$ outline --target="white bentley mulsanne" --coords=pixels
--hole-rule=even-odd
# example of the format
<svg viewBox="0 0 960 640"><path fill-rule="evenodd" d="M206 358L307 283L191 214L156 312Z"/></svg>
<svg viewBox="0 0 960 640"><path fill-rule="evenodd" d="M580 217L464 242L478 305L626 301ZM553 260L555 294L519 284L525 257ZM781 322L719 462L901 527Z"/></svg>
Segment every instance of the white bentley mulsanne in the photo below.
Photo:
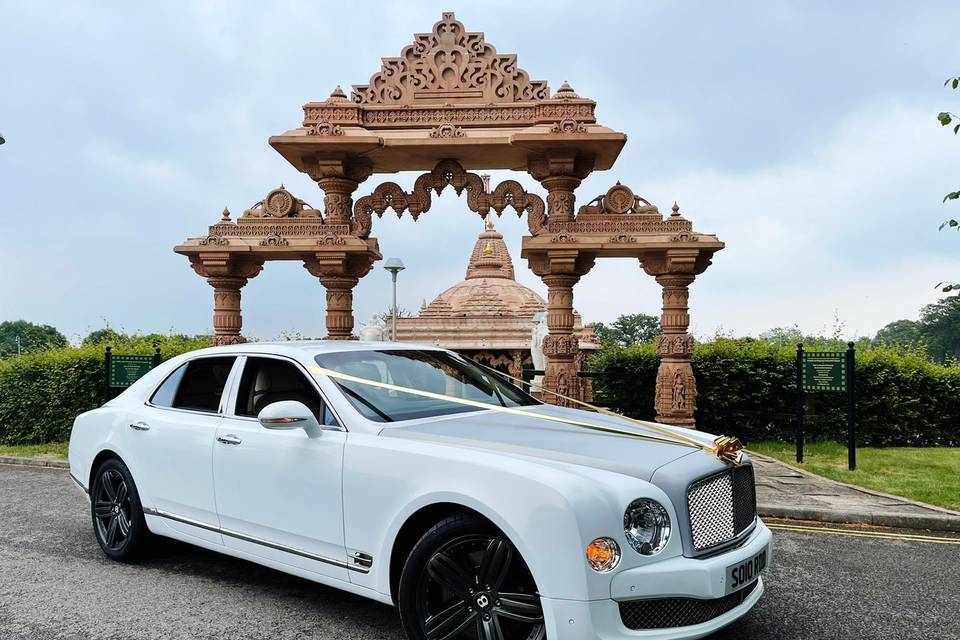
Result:
<svg viewBox="0 0 960 640"><path fill-rule="evenodd" d="M116 398L76 419L69 447L70 475L89 497L95 537L107 557L123 562L144 553L151 535L166 536L248 560L397 606L406 635L416 640L695 638L706 635L744 615L763 594L762 572L771 559L771 533L757 517L753 472L748 458L734 465L706 452L712 438L700 432L636 422L591 412L543 404L492 371L447 350L394 343L290 342L209 348L176 357L152 370ZM703 442L705 448L681 446L662 435Z"/></svg>

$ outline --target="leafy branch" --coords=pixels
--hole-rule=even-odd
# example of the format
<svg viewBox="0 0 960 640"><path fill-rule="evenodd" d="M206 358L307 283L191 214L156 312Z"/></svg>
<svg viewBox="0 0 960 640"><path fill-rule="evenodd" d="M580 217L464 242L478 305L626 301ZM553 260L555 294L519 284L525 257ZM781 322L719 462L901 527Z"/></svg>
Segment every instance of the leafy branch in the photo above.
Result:
<svg viewBox="0 0 960 640"><path fill-rule="evenodd" d="M949 112L942 112L937 115L938 120L942 126L949 126L953 123L953 132L956 136L960 131L960 117L953 113ZM960 291L960 283L949 283L941 282L936 285L944 292ZM951 228L956 230L960 230L960 221L952 218L945 221L940 225L939 230L946 228ZM944 82L944 86L956 90L960 87L960 77L953 77L948 79ZM960 200L960 190L956 190L946 194L943 199L944 203L950 200Z"/></svg>

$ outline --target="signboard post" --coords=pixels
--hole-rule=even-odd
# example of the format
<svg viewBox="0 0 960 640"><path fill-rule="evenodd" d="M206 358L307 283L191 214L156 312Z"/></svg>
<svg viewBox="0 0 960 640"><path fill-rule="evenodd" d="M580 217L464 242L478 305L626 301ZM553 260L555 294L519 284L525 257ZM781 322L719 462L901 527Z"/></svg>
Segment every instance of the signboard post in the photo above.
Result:
<svg viewBox="0 0 960 640"><path fill-rule="evenodd" d="M855 353L853 342L849 342L847 351L805 351L802 343L798 344L796 361L797 373L797 425L796 429L797 451L797 462L803 462L805 392L847 392L848 467L851 471L856 469L855 406L854 387Z"/></svg>
<svg viewBox="0 0 960 640"><path fill-rule="evenodd" d="M109 346L105 350L105 389L106 397L110 399L113 389L129 387L140 378L161 362L161 356L160 349L156 347L154 355L124 355L114 354Z"/></svg>

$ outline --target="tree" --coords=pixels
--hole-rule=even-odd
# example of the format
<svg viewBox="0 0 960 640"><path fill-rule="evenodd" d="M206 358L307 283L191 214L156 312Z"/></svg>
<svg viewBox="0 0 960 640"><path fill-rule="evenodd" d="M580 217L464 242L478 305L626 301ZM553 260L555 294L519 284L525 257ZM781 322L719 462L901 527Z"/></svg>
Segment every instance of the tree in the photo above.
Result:
<svg viewBox="0 0 960 640"><path fill-rule="evenodd" d="M635 344L652 342L661 332L659 319L655 316L644 314L621 315L611 324L596 323L594 327L595 332L602 345L626 347Z"/></svg>
<svg viewBox="0 0 960 640"><path fill-rule="evenodd" d="M960 131L960 119L957 115L950 112L940 112L937 117L942 127L954 124L953 128L953 132L956 136ZM941 287L943 292L960 291L960 283L941 282L936 286ZM960 230L960 221L954 218L947 220L940 225L940 229L949 228ZM956 91L960 85L960 76L946 79L944 86L948 86ZM948 193L944 196L943 201L952 200L960 200L960 189Z"/></svg>
<svg viewBox="0 0 960 640"><path fill-rule="evenodd" d="M797 343L804 342L804 336L797 325L790 327L776 327L761 333L758 337L761 341L782 346L789 345L796 345Z"/></svg>
<svg viewBox="0 0 960 640"><path fill-rule="evenodd" d="M873 345L889 345L913 348L918 347L923 341L923 328L919 322L904 319L891 322L878 331L873 341Z"/></svg>
<svg viewBox="0 0 960 640"><path fill-rule="evenodd" d="M124 334L119 333L109 327L93 331L86 336L82 342L83 346L97 346L103 344L109 344L129 337Z"/></svg>
<svg viewBox="0 0 960 640"><path fill-rule="evenodd" d="M0 323L0 357L4 357L18 354L18 348L17 340L19 337L19 350L23 352L34 351L67 346L67 339L55 328L48 325L39 325L23 320L7 321Z"/></svg>
<svg viewBox="0 0 960 640"><path fill-rule="evenodd" d="M922 308L920 322L922 334L929 348L931 356L938 360L955 359L960 360L960 296L950 296Z"/></svg>

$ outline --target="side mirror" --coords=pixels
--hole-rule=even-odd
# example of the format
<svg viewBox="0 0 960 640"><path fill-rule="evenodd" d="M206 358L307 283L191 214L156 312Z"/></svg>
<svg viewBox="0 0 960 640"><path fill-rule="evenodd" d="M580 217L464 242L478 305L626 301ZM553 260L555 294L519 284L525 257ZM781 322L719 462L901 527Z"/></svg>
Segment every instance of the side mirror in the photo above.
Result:
<svg viewBox="0 0 960 640"><path fill-rule="evenodd" d="M272 403L263 408L258 415L259 422L265 428L275 430L284 430L302 428L309 433L317 433L321 431L319 423L310 409L300 401L286 400Z"/></svg>

